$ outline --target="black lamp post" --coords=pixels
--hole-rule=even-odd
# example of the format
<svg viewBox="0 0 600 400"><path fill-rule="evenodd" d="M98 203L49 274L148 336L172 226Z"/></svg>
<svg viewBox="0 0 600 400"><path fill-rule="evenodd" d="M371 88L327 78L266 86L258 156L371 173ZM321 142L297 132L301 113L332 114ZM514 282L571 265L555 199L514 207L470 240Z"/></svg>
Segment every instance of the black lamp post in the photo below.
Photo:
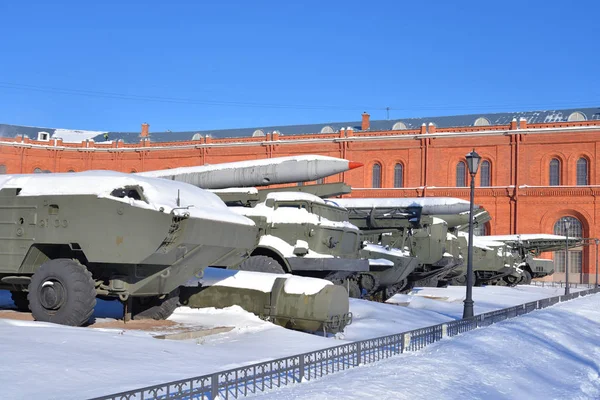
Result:
<svg viewBox="0 0 600 400"><path fill-rule="evenodd" d="M468 243L467 279L466 293L466 297L464 301L463 319L466 318L470 318L474 316L473 305L474 303L472 298L473 276L473 268L472 264L473 254L473 220L474 198L475 178L480 162L481 158L474 150L466 155L467 164L471 178L470 187L470 207L469 220Z"/></svg>
<svg viewBox="0 0 600 400"><path fill-rule="evenodd" d="M570 222L567 218L563 218L563 222L565 230L566 239L565 256L565 284L566 282L565 291L565 295L566 295L570 294L569 281L569 255L568 251L569 247L568 245L569 241L569 234Z"/></svg>
<svg viewBox="0 0 600 400"><path fill-rule="evenodd" d="M598 248L600 241L600 239L595 239L596 249L596 260L595 279L595 287L597 290L598 286Z"/></svg>

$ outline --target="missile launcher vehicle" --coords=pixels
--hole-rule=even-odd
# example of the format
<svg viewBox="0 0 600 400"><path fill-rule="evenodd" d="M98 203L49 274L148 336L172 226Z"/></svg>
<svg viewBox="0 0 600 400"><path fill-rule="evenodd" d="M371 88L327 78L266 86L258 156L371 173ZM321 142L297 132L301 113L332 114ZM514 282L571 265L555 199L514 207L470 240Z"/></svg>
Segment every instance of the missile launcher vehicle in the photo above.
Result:
<svg viewBox="0 0 600 400"><path fill-rule="evenodd" d="M438 279L454 269L463 262L456 236L448 235L447 223L440 218L429 216L424 213L443 212L453 210L451 205L446 204L446 200L416 198L372 199L352 198L334 199L334 202L348 209L350 221L361 229L366 240L372 243L376 243L388 249L395 249L408 252L409 256L417 259L416 266L408 275L404 286L399 285L388 290L387 297L395 292L405 291L415 286L437 286Z"/></svg>
<svg viewBox="0 0 600 400"><path fill-rule="evenodd" d="M281 189L259 191L255 189L232 189L216 192L234 212L252 219L259 229L260 235L258 245L252 252L250 258L233 268L242 270L259 272L286 273L326 279L347 287L351 296L359 298L364 289L368 292L376 291L377 278L370 272L369 261L359 256L362 240L359 229L348 222L347 210L304 190L288 191Z"/></svg>
<svg viewBox="0 0 600 400"><path fill-rule="evenodd" d="M511 248L518 260L519 267L523 269L523 279L518 283L523 284L530 284L532 279L548 276L554 274L554 262L551 260L537 258L541 253L565 250L566 242L567 237L563 236L550 234L521 234L519 235L501 235L487 236L492 240L502 242ZM579 247L585 244L587 240L580 238L575 238L569 237L569 248Z"/></svg>
<svg viewBox="0 0 600 400"><path fill-rule="evenodd" d="M126 304L127 311L137 319L145 318L164 319L177 307L179 287L208 266L240 264L257 243L257 228L251 220L233 212L214 194L184 183L107 171L89 171L80 173L16 175L3 175L0 179L0 289L9 289L18 308L31 311L36 320L76 326L85 324L92 315L97 297L118 298Z"/></svg>

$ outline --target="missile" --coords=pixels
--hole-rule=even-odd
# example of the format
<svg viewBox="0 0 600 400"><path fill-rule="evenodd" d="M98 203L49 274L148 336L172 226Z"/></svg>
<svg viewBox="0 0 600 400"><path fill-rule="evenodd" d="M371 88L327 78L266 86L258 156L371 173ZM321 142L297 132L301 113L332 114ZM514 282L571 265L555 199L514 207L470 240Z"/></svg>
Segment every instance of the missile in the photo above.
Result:
<svg viewBox="0 0 600 400"><path fill-rule="evenodd" d="M136 174L141 176L163 178L184 182L205 189L220 189L234 187L249 187L298 182L311 181L344 172L361 166L364 164L339 158L317 155L295 156L243 161L199 166L174 168L174 169L143 172Z"/></svg>
<svg viewBox="0 0 600 400"><path fill-rule="evenodd" d="M390 208L405 208L411 206L422 206L422 215L440 215L457 214L465 212L469 213L469 202L458 198L442 197L428 197L424 198L346 198L334 199L333 201L342 207L355 209ZM475 204L475 209L481 208Z"/></svg>

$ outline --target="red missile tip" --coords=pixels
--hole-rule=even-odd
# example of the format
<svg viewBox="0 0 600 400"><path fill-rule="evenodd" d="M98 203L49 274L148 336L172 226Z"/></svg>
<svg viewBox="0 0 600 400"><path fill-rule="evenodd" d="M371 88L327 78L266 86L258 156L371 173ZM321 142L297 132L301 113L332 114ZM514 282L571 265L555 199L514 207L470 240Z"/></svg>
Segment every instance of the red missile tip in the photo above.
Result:
<svg viewBox="0 0 600 400"><path fill-rule="evenodd" d="M359 162L349 161L349 168L350 170L364 166L364 164Z"/></svg>

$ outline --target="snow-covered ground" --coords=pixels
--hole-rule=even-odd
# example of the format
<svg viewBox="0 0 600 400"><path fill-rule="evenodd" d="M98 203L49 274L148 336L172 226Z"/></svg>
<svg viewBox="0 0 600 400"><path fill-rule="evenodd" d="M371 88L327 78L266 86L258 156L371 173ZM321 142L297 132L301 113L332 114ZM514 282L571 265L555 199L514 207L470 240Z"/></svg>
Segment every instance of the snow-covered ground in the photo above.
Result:
<svg viewBox="0 0 600 400"><path fill-rule="evenodd" d="M191 377L358 340L396 333L461 318L465 287L452 287L443 289L431 288L416 289L412 295L395 295L392 301L400 305L351 300L354 321L342 335L327 337L287 330L261 320L236 306L224 310L179 308L170 319L180 327L208 328L222 326L234 327L232 331L190 340L159 340L151 336L170 331L167 327L157 331L144 331L128 329L75 328L22 320L0 319L0 352L2 359L0 370L0 384L5 398L36 398L75 399L88 398ZM544 287L524 286L515 288L499 287L474 288L475 312L479 313L562 294L565 289ZM516 347L514 353L510 348L511 339L499 337L498 350L510 368L500 369L497 363L495 373L507 378L513 369L525 365L520 359L525 343ZM600 313L594 314L590 305L588 321L572 311L569 317L569 326L591 329L587 324L596 323L596 332L600 331ZM96 316L100 322L121 316L119 303L103 302L97 307ZM346 394L338 392L336 397L353 398L354 393L370 393L364 381L364 390L350 389ZM6 308L12 305L9 293L0 291L0 307ZM548 323L543 323L545 333L560 339L564 333L559 326L554 334ZM461 358L464 350L464 341L448 357ZM404 376L391 373L387 380L393 383L405 380ZM492 343L497 334L477 339L476 343ZM420 385L415 374L407 381L406 386ZM441 372L440 383L451 384L451 378ZM487 350L481 348L480 359L469 359L473 363L482 362ZM433 365L421 370L423 374L434 376ZM328 379L329 386L345 387L337 384L336 375ZM447 344L456 342L443 341L435 346L438 352ZM320 390L316 383L297 386L315 388L316 394ZM412 360L421 353L402 356L402 360ZM481 378L481 390L485 389L488 378ZM289 396L282 393L267 395L282 398ZM386 398L399 398L395 391L390 393ZM514 336L518 330L531 329L527 326L509 332ZM290 396L305 397L290 390ZM315 394L306 393L310 398L321 398ZM500 363L500 359L492 357L490 362ZM575 355L567 359L576 364ZM427 348L423 354L430 354L432 348ZM466 397L471 397L469 392L461 392ZM370 367L356 369L366 372ZM464 372L451 370L460 376ZM492 369L493 363L484 368ZM528 337L523 332L523 341Z"/></svg>
<svg viewBox="0 0 600 400"><path fill-rule="evenodd" d="M419 352L409 353L312 381L297 384L261 395L265 399L312 399L329 400L376 399L380 400L397 399L483 399L487 400L504 399L600 399L600 295L596 294L537 311L484 328L477 329L433 344Z"/></svg>

